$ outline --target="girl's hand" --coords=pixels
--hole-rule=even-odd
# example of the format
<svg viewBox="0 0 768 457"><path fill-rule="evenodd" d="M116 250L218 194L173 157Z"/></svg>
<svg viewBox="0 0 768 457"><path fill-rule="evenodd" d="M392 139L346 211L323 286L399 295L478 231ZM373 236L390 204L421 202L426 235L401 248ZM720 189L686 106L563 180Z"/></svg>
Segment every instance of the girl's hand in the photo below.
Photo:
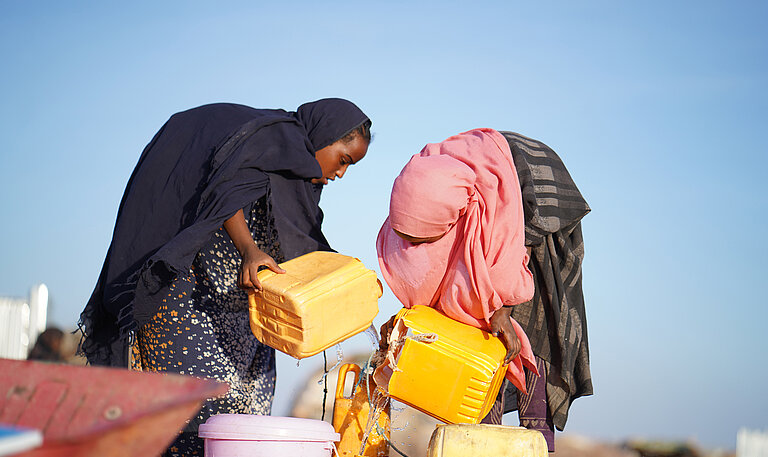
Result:
<svg viewBox="0 0 768 457"><path fill-rule="evenodd" d="M508 364L521 352L521 344L515 332L510 319L511 311L511 307L502 307L494 312L490 319L490 330L493 335L500 338L507 350L504 360L504 364Z"/></svg>
<svg viewBox="0 0 768 457"><path fill-rule="evenodd" d="M262 290L262 286L258 280L257 275L260 266L265 266L277 273L285 273L270 256L258 248L251 235L248 227L245 221L242 208L224 222L223 227L227 232L242 258L237 280L237 286L251 293L257 290Z"/></svg>
<svg viewBox="0 0 768 457"><path fill-rule="evenodd" d="M252 249L247 249L242 256L242 260L238 276L237 286L251 293L262 290L262 286L257 277L260 266L265 266L275 273L285 273L285 270L279 267L275 260L267 254L259 249L254 243Z"/></svg>

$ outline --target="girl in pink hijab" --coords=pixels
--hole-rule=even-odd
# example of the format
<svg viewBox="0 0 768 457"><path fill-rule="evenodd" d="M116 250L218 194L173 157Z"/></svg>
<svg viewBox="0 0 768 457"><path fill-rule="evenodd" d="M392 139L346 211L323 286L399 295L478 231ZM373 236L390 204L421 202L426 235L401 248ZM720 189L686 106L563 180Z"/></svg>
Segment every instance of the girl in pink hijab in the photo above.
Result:
<svg viewBox="0 0 768 457"><path fill-rule="evenodd" d="M508 365L507 377L521 392L526 392L524 367L538 375L536 364L529 341L519 324L510 317L511 306L528 301L534 296L533 277L527 266L529 258L525 245L523 209L519 181L508 143L500 133L491 129L475 129L449 138L440 143L426 145L420 153L413 156L395 181L392 190L389 215L378 235L377 248L382 274L393 292L405 306L428 305L456 320L490 332L501 338L508 350L505 360ZM391 330L386 324L381 333L387 333Z"/></svg>

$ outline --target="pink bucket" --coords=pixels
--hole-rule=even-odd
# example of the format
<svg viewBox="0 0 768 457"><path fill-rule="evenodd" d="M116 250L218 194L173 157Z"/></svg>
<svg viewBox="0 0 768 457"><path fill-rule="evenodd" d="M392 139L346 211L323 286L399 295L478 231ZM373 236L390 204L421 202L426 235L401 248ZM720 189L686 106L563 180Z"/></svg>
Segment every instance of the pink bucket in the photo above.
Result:
<svg viewBox="0 0 768 457"><path fill-rule="evenodd" d="M221 414L209 418L206 423L200 425L198 435L205 440L205 457L268 457L281 456L330 457L334 449L334 444L340 437L329 423L317 420L287 417L235 414Z"/></svg>

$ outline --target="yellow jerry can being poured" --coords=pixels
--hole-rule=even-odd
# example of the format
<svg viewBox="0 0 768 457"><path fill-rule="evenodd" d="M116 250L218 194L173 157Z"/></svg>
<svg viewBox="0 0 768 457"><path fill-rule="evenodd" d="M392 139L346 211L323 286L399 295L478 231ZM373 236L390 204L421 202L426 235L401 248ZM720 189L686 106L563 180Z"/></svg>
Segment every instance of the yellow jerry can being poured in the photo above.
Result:
<svg viewBox="0 0 768 457"><path fill-rule="evenodd" d="M382 287L374 271L366 268L359 259L332 252L315 251L280 264L287 273L279 274L265 269L257 274L263 290L249 295L250 328L259 341L298 359L314 355L368 328L378 312L378 299L382 293Z"/></svg>
<svg viewBox="0 0 768 457"><path fill-rule="evenodd" d="M390 434L390 410L388 398L376 391L376 386L373 381L367 382L365 378L361 379L361 368L355 364L345 364L340 367L333 412L333 427L340 436L337 448L340 457L385 457L389 456L388 441ZM354 373L352 393L349 397L343 395L347 376L350 371Z"/></svg>
<svg viewBox="0 0 768 457"><path fill-rule="evenodd" d="M507 350L500 339L482 330L454 320L427 306L416 306L410 309L403 309L396 316L395 325L389 339L389 351L385 360L374 373L375 382L388 392L390 396L446 423L458 423L477 424L486 416L492 407L504 379L507 367L502 363Z"/></svg>

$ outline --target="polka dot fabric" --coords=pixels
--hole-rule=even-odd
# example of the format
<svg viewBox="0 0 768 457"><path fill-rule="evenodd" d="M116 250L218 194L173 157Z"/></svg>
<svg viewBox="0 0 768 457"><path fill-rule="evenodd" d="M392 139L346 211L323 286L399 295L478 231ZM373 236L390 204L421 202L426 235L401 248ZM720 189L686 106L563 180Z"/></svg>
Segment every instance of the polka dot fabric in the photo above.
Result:
<svg viewBox="0 0 768 457"><path fill-rule="evenodd" d="M259 342L252 334L249 324L247 294L236 286L241 257L225 230L221 227L198 254L188 274L177 277L153 318L139 330L132 348L132 370L170 372L228 382L231 388L226 396L208 401L196 417L191 420L167 450L165 456L203 456L203 440L197 437L198 426L211 416L222 413L270 414L276 375L274 349ZM246 214L251 233L258 246L278 262L283 262L274 225L269 216L268 206L266 197L254 204Z"/></svg>

